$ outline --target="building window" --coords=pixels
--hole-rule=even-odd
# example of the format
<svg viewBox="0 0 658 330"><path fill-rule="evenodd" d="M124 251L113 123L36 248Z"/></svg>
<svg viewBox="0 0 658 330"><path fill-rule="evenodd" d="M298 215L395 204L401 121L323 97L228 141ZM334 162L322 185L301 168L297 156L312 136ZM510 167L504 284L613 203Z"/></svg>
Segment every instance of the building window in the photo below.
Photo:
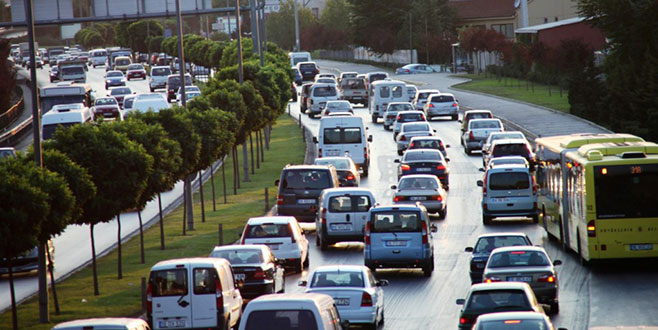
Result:
<svg viewBox="0 0 658 330"><path fill-rule="evenodd" d="M513 38L514 36L514 31L513 24L492 24L491 27L494 30L502 34L506 37L509 38Z"/></svg>
<svg viewBox="0 0 658 330"><path fill-rule="evenodd" d="M559 20L558 17L555 17L554 20L555 21L557 22Z"/></svg>

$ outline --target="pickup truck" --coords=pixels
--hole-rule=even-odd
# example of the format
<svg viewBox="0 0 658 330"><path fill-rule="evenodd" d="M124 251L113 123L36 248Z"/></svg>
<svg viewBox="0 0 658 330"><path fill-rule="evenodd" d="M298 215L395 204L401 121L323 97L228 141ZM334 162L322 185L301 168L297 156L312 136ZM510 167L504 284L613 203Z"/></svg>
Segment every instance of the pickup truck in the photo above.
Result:
<svg viewBox="0 0 658 330"><path fill-rule="evenodd" d="M364 79L358 78L342 78L340 85L340 97L342 100L346 100L353 103L367 104L368 97Z"/></svg>
<svg viewBox="0 0 658 330"><path fill-rule="evenodd" d="M469 156L474 149L481 150L483 144L491 133L496 132L503 132L504 128L502 122L498 119L474 119L469 121L467 128L464 132L461 139L461 143L466 154Z"/></svg>

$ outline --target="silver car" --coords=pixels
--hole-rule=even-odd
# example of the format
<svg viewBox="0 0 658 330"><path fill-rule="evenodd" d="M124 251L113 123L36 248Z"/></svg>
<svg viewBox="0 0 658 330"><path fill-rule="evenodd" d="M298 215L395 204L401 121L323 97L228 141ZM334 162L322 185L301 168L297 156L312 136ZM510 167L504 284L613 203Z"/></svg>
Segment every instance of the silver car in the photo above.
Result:
<svg viewBox="0 0 658 330"><path fill-rule="evenodd" d="M425 122L427 121L423 112L421 111L405 111L403 112L399 112L396 117L395 121L393 125L394 140L396 139L397 135L400 131L402 124L410 122Z"/></svg>
<svg viewBox="0 0 658 330"><path fill-rule="evenodd" d="M396 138L397 149L398 155L402 155L404 151L408 148L410 141L412 137L425 136L433 136L436 130L432 128L428 122L411 122L409 123L405 123L401 125L400 131Z"/></svg>
<svg viewBox="0 0 658 330"><path fill-rule="evenodd" d="M453 94L445 93L438 94L433 94L428 97L424 107L424 110L429 121L436 116L450 116L452 120L458 120L458 115L459 107L458 102Z"/></svg>
<svg viewBox="0 0 658 330"><path fill-rule="evenodd" d="M412 102L414 105L416 110L423 110L425 105L425 103L428 97L433 94L438 94L441 92L437 89L421 89L423 90L418 90L415 97L413 102Z"/></svg>
<svg viewBox="0 0 658 330"><path fill-rule="evenodd" d="M440 181L435 175L423 174L418 174L414 175L408 175L401 178L397 184L390 187L395 190L393 197L393 202L397 204L413 204L420 202L427 209L428 213L438 213L440 219L445 218L447 211L447 193Z"/></svg>
<svg viewBox="0 0 658 330"><path fill-rule="evenodd" d="M348 112L354 114L352 106L350 102L345 100L336 100L334 101L327 101L327 102L321 114L321 116L326 116L332 113L337 112Z"/></svg>
<svg viewBox="0 0 658 330"><path fill-rule="evenodd" d="M392 102L388 104L388 105L386 110L384 114L384 129L390 130L396 119L397 114L402 111L409 111L414 110L413 105L408 102Z"/></svg>

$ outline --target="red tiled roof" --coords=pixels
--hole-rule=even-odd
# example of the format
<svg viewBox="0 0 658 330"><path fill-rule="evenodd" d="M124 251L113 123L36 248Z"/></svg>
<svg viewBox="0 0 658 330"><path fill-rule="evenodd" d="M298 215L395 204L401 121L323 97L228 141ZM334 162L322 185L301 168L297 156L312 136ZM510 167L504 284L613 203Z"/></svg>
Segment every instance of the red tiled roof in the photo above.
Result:
<svg viewBox="0 0 658 330"><path fill-rule="evenodd" d="M511 17L515 15L516 11L514 5L515 0L449 0L449 3L455 7L457 11L457 17L461 20L485 18L506 17Z"/></svg>

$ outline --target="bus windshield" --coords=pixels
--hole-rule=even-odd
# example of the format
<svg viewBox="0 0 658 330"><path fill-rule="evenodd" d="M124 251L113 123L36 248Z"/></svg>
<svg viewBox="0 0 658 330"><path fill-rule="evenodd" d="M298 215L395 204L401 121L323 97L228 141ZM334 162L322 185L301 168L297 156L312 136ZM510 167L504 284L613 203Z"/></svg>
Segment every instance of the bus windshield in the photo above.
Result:
<svg viewBox="0 0 658 330"><path fill-rule="evenodd" d="M658 217L657 199L654 191L658 185L658 164L631 164L633 165L594 166L594 177L597 219L613 218L643 218Z"/></svg>
<svg viewBox="0 0 658 330"><path fill-rule="evenodd" d="M41 104L41 108L43 112L49 111L52 107L59 104L82 103L86 104L86 95L60 95L58 96L54 96L42 97L40 98Z"/></svg>

